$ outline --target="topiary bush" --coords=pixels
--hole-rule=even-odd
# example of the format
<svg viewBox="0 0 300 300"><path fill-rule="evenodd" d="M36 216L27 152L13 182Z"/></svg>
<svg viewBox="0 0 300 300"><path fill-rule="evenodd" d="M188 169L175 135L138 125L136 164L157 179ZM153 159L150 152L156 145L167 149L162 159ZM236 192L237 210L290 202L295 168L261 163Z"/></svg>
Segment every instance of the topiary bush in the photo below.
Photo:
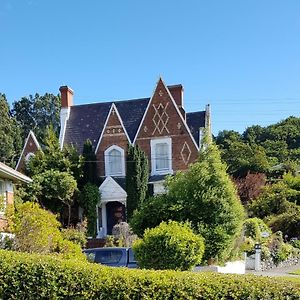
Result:
<svg viewBox="0 0 300 300"><path fill-rule="evenodd" d="M24 299L28 300L51 299L78 299L82 300L99 299L119 300L123 299L138 300L163 300L167 299L186 300L202 299L217 300L221 299L240 300L252 299L271 300L300 300L300 283L285 281L280 279L247 275L227 275L212 273L195 273L191 272L136 270L121 268L111 268L85 262L73 260L65 260L45 255L29 254L0 250L0 299Z"/></svg>
<svg viewBox="0 0 300 300"><path fill-rule="evenodd" d="M144 234L143 239L137 240L133 245L134 253L140 267L150 269L161 269L188 270L200 263L204 252L204 241L202 237L193 233L192 229L188 223L180 223L173 221L169 221L168 223L163 222L158 226L152 229L147 229Z"/></svg>

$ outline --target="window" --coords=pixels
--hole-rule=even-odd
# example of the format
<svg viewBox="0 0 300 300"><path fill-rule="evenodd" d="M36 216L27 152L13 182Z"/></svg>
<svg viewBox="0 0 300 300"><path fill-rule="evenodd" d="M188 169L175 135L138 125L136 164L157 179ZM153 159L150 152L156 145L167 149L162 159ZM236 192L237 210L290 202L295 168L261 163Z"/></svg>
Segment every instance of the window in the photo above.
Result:
<svg viewBox="0 0 300 300"><path fill-rule="evenodd" d="M35 154L31 152L29 152L25 157L25 163L28 163L31 158L35 156Z"/></svg>
<svg viewBox="0 0 300 300"><path fill-rule="evenodd" d="M104 152L105 158L105 172L106 176L125 176L125 168L124 151L123 149L115 145L114 145L110 147Z"/></svg>
<svg viewBox="0 0 300 300"><path fill-rule="evenodd" d="M152 171L152 175L159 174L167 174L172 173L172 151L171 147L172 143L171 138L162 138L164 139L159 139L151 140L151 157Z"/></svg>

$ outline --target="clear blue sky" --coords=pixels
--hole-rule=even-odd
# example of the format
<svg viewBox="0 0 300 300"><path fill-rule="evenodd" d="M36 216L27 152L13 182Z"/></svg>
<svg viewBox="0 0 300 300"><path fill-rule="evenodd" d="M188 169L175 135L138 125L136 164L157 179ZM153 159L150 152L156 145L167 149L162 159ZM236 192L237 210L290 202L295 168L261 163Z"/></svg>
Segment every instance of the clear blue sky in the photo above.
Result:
<svg viewBox="0 0 300 300"><path fill-rule="evenodd" d="M167 84L183 83L185 90L185 107L187 111L203 110L206 103L210 103L212 107L213 129L214 133L224 129L231 129L242 131L248 126L254 124L266 125L280 120L290 115L300 116L300 0L235 0L204 1L200 0L179 1L159 0L144 1L138 0L101 1L97 0L0 0L0 92L5 93L10 102L37 92L41 94L48 92L57 94L60 85L69 85L75 92L74 104L151 96L156 82L160 74Z"/></svg>

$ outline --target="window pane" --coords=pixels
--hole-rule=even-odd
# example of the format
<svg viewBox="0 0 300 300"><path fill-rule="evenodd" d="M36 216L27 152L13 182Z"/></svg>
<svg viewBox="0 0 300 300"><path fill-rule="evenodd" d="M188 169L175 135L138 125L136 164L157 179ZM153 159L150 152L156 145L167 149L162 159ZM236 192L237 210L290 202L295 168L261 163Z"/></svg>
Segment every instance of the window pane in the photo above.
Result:
<svg viewBox="0 0 300 300"><path fill-rule="evenodd" d="M109 174L112 175L122 174L122 161L121 152L115 149L114 149L109 152L108 163L109 161Z"/></svg>
<svg viewBox="0 0 300 300"><path fill-rule="evenodd" d="M169 169L169 161L168 144L166 143L157 143L155 147L156 165L156 170L164 170Z"/></svg>

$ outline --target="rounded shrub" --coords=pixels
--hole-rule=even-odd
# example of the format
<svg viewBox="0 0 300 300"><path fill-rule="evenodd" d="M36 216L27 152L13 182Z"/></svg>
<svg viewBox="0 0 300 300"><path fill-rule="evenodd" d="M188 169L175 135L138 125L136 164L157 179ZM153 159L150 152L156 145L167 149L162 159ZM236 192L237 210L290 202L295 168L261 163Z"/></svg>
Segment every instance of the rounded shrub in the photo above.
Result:
<svg viewBox="0 0 300 300"><path fill-rule="evenodd" d="M148 269L161 269L188 270L200 263L204 252L204 241L202 237L194 233L188 223L179 223L175 221L171 221L167 222L162 222L159 226L145 231L143 238L136 241L133 246L134 253L140 267Z"/></svg>

